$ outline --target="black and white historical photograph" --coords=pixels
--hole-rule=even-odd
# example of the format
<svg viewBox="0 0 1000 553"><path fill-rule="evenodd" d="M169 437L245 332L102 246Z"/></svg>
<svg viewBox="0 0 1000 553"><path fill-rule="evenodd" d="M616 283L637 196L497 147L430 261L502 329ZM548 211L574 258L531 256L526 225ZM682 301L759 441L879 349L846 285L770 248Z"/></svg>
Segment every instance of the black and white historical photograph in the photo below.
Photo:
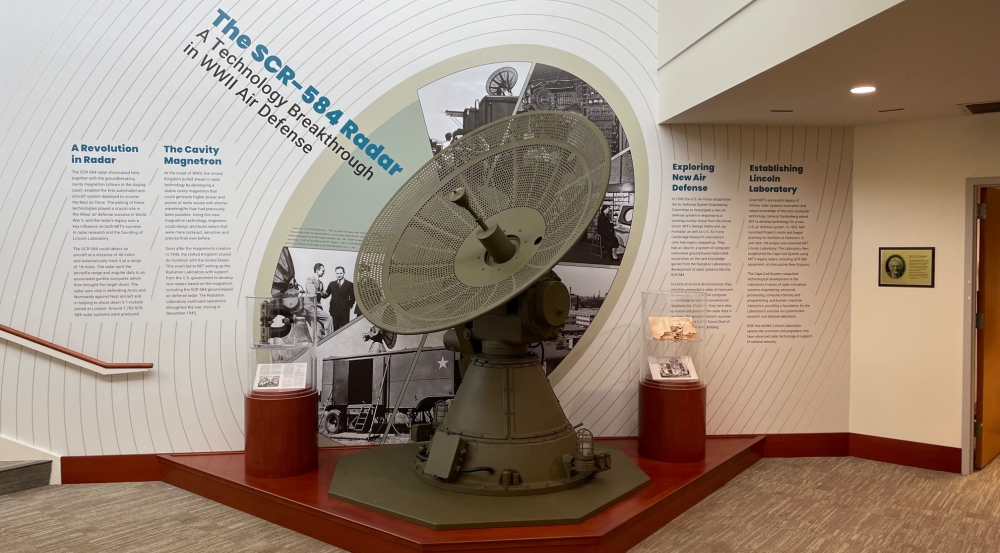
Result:
<svg viewBox="0 0 1000 553"><path fill-rule="evenodd" d="M659 370L661 378L673 378L686 377L690 376L690 371L684 365L679 358L670 358L665 362L659 363Z"/></svg>
<svg viewBox="0 0 1000 553"><path fill-rule="evenodd" d="M546 374L551 374L574 347L592 323L604 301L617 273L617 269L602 267L590 267L560 264L553 269L570 291L570 310L566 322L560 330L557 340L541 342L534 350L541 357Z"/></svg>
<svg viewBox="0 0 1000 553"><path fill-rule="evenodd" d="M387 443L410 442L411 435L429 427L435 406L446 410L461 381L458 363L461 355L444 348L442 332L430 334L410 378L409 386L403 387L421 336L393 334L373 326L363 317L358 317L345 328L319 345L317 351L321 364L319 379L320 397L318 428L321 443L355 444L374 443L387 434ZM571 307L567 321L556 340L534 344L532 350L541 357L546 374L550 374L573 348L592 323L605 299L617 272L615 268L559 265L554 269L570 291ZM399 408L394 417L393 410L398 401Z"/></svg>
<svg viewBox="0 0 1000 553"><path fill-rule="evenodd" d="M344 327L318 344L316 350L319 365L317 378L320 394L317 428L321 445L376 443L385 434L389 443L409 442L412 424L427 420L428 412L438 400L449 403L460 381L456 360L459 355L443 347L443 332L428 333L422 352L404 389L404 384L422 335L398 335L373 326L363 315L354 318ZM399 410L393 417L392 410L399 401Z"/></svg>
<svg viewBox="0 0 1000 553"><path fill-rule="evenodd" d="M312 328L316 329L318 342L340 330L361 314L356 302L353 283L354 266L357 254L353 252L332 250L283 247L279 256L272 285L272 296L284 298L281 302L291 310L293 316L303 316ZM316 303L296 300L301 298L316 298Z"/></svg>
<svg viewBox="0 0 1000 553"><path fill-rule="evenodd" d="M692 358L688 356L654 357L649 356L648 361L653 379L660 381L683 382L689 382L696 381L698 377L693 364Z"/></svg>
<svg viewBox="0 0 1000 553"><path fill-rule="evenodd" d="M608 188L602 207L581 239L563 258L562 262L609 266L619 266L629 241L635 198L635 177L632 156L628 150L628 143L618 118L599 92L575 75L551 66L521 62L505 62L478 66L454 73L430 83L417 91L426 126L432 154L438 153L454 140L475 129L518 112L538 110L555 110L570 111L586 117L596 124L607 140L613 157Z"/></svg>
<svg viewBox="0 0 1000 553"><path fill-rule="evenodd" d="M318 432L324 438L340 444L355 444L372 443L386 436L386 443L401 443L410 441L414 425L431 425L435 404L449 405L460 382L457 354L440 346L424 347L414 366L416 347L402 347L396 336L369 325L362 333L362 340L371 344L369 353L359 355L332 356L322 359Z"/></svg>
<svg viewBox="0 0 1000 553"><path fill-rule="evenodd" d="M438 153L453 141L477 128L499 119L513 115L518 101L524 88L531 66L530 62L505 62L474 67L457 72L437 80L419 89L418 95L426 126L432 154Z"/></svg>
<svg viewBox="0 0 1000 553"><path fill-rule="evenodd" d="M598 127L607 140L612 156L628 148L628 143L619 120L612 108L598 91L585 81L568 72L558 68L542 64L534 64L518 112L542 110L569 111L586 117Z"/></svg>
<svg viewBox="0 0 1000 553"><path fill-rule="evenodd" d="M592 265L619 266L624 255L629 239L635 202L635 177L631 152L626 152L612 159L610 180L604 201L598 213L578 243L562 258L561 262L567 262Z"/></svg>
<svg viewBox="0 0 1000 553"><path fill-rule="evenodd" d="M277 387L279 384L280 376L261 376L257 384L257 387L260 388Z"/></svg>

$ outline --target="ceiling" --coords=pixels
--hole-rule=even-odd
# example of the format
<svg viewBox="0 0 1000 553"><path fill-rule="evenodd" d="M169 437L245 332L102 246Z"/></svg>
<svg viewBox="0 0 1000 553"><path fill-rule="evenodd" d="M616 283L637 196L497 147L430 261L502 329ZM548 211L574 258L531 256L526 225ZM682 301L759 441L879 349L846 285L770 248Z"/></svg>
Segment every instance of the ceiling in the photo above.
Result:
<svg viewBox="0 0 1000 553"><path fill-rule="evenodd" d="M669 119L664 123L859 125L906 120L952 117L966 114L957 104L1000 101L1000 0L907 0L822 43ZM878 91L867 95L852 95L848 89L860 85L875 85ZM777 114L771 110L794 110Z"/></svg>

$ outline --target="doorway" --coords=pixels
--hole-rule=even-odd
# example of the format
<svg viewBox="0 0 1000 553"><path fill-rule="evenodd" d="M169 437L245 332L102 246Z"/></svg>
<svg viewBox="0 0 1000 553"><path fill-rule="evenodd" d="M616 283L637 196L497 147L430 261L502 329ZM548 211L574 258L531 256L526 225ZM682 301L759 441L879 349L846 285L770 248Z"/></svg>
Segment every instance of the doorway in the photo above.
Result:
<svg viewBox="0 0 1000 553"><path fill-rule="evenodd" d="M349 360L347 403L350 405L373 404L372 377L373 379L374 364L372 358Z"/></svg>
<svg viewBox="0 0 1000 553"><path fill-rule="evenodd" d="M974 214L975 260L973 304L974 361L975 373L973 435L973 467L980 470L1000 455L1000 186L985 185L974 188L975 205Z"/></svg>

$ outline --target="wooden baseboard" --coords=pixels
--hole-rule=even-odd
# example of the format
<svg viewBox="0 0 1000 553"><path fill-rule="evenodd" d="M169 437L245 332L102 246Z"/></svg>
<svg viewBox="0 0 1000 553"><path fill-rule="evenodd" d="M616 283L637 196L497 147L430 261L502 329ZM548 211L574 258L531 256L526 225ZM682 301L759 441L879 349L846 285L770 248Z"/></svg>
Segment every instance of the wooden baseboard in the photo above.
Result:
<svg viewBox="0 0 1000 553"><path fill-rule="evenodd" d="M797 433L795 434L766 434L763 449L763 458L827 457L843 457L849 455L849 433ZM711 437L746 437L749 435L725 435Z"/></svg>
<svg viewBox="0 0 1000 553"><path fill-rule="evenodd" d="M159 455L154 454L136 454L132 455L72 456L65 456L61 458L62 483L67 484L157 481L161 480Z"/></svg>
<svg viewBox="0 0 1000 553"><path fill-rule="evenodd" d="M849 433L815 433L813 434L768 434L764 446L764 458L819 457L840 457L847 456L849 451Z"/></svg>
<svg viewBox="0 0 1000 553"><path fill-rule="evenodd" d="M948 472L961 473L961 449L930 444L851 433L816 433L812 434L767 434L763 450L763 458L840 457L848 456L913 467Z"/></svg>
<svg viewBox="0 0 1000 553"><path fill-rule="evenodd" d="M849 440L849 454L854 457L925 469L956 473L962 473L962 453L961 448L951 447L852 433Z"/></svg>

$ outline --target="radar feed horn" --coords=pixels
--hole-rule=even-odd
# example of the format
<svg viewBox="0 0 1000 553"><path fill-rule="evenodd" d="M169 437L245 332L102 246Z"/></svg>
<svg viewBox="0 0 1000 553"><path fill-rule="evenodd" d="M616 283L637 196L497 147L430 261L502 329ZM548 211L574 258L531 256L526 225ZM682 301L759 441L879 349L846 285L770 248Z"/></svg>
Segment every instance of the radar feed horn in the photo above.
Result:
<svg viewBox="0 0 1000 553"><path fill-rule="evenodd" d="M509 239L504 231L495 222L487 223L473 209L470 204L466 189L462 186L453 190L449 196L450 201L463 208L470 214L481 228L481 232L477 232L476 237L486 249L491 259L498 263L505 263L513 257L517 250L516 245Z"/></svg>

